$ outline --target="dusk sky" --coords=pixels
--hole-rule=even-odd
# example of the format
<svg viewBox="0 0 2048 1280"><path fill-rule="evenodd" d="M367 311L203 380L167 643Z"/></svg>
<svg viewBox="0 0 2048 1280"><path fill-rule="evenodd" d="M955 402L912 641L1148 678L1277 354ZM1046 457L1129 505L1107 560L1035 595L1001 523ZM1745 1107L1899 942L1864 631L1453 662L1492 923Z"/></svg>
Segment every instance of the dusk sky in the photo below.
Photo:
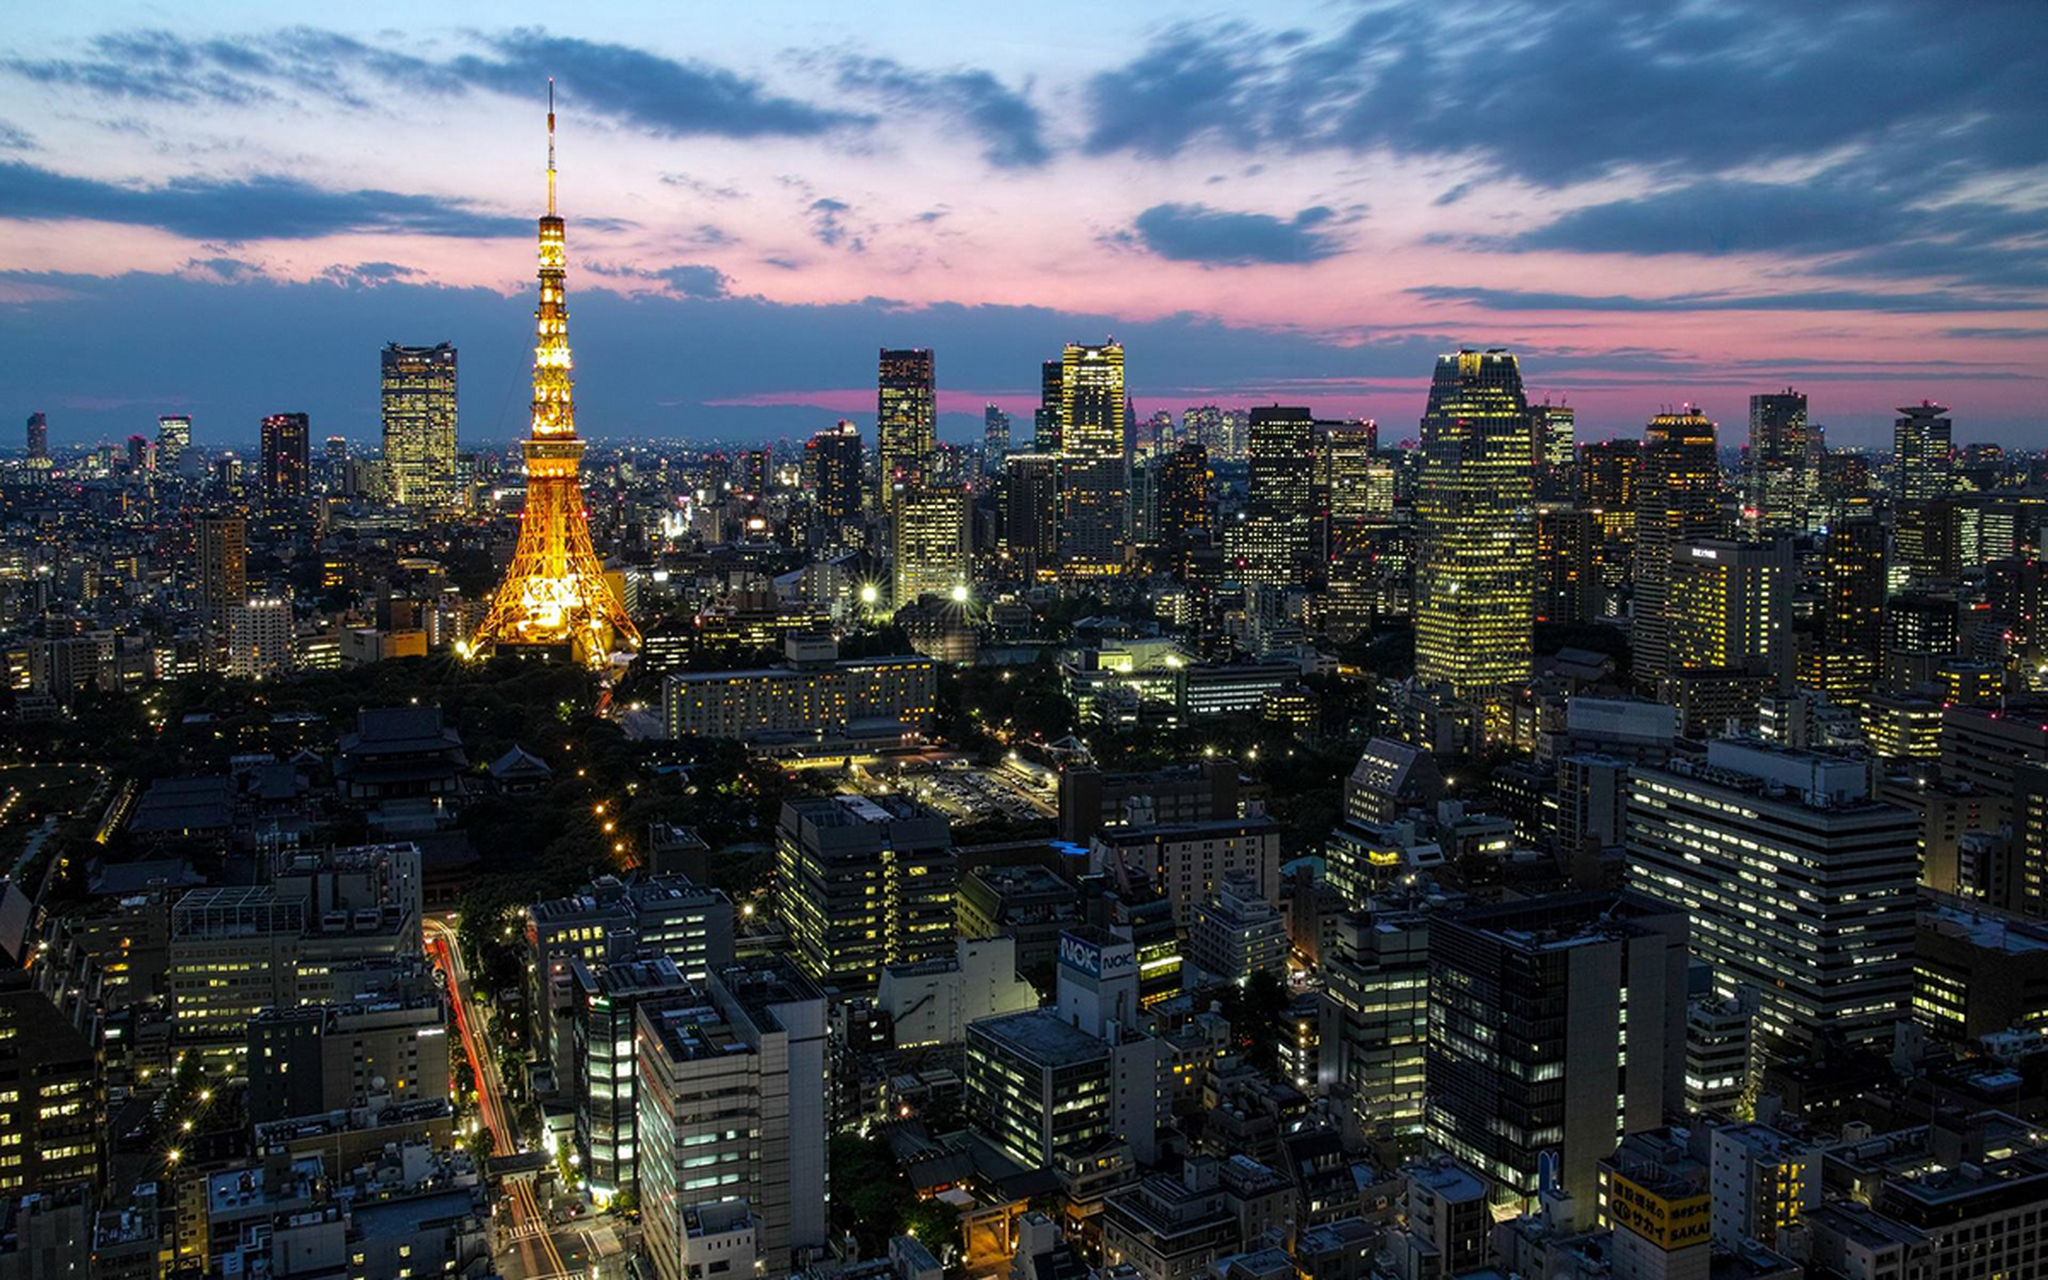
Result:
<svg viewBox="0 0 2048 1280"><path fill-rule="evenodd" d="M2048 5L2035 0L1695 3L1073 4L403 5L370 1L317 7L251 3L15 5L0 41L0 288L7 448L30 410L46 410L57 445L121 439L168 411L193 414L201 443L244 443L264 412L309 411L315 434L377 438L377 348L387 341L459 345L464 447L524 433L547 76L556 79L580 424L586 435L746 438L809 433L844 413L871 425L878 346L933 346L949 437L993 397L1028 419L1040 362L1069 340L1122 339L1139 410L1279 400L1381 421L1383 438L1413 436L1434 354L1463 344L1515 348L1531 390L1579 405L1582 438L1634 433L1661 404L1696 400L1740 442L1749 393L1798 385L1838 445L1887 444L1891 406L1931 397L1954 406L1957 439L2048 445Z"/></svg>

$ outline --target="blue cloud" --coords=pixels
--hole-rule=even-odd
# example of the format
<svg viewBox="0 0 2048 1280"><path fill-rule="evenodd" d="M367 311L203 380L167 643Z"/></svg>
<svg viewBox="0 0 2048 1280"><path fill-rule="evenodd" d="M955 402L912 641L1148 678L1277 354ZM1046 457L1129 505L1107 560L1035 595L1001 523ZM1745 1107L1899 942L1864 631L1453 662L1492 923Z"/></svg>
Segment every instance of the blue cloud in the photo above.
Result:
<svg viewBox="0 0 2048 1280"><path fill-rule="evenodd" d="M477 213L456 202L430 196L373 190L325 190L286 176L262 175L237 180L178 179L157 188L128 187L62 174L18 161L0 163L0 189L7 192L7 215L25 219L102 221L156 227L197 239L228 241L307 238L364 230L446 236L484 237L525 233L529 226L524 220Z"/></svg>
<svg viewBox="0 0 2048 1280"><path fill-rule="evenodd" d="M983 158L995 168L1037 168L1051 158L1040 110L1022 93L1010 88L985 69L968 69L943 72L917 71L889 58L848 57L839 64L838 81L841 89L878 95L895 108L959 117L984 142Z"/></svg>
<svg viewBox="0 0 2048 1280"><path fill-rule="evenodd" d="M1285 219L1266 214L1219 210L1200 204L1164 203L1138 213L1129 236L1160 257L1215 266L1239 266L1255 264L1305 264L1334 256L1343 251L1342 243L1323 228L1335 214L1326 206L1310 206Z"/></svg>
<svg viewBox="0 0 2048 1280"><path fill-rule="evenodd" d="M1183 26L1166 32L1124 65L1095 75L1088 84L1089 151L1171 156L1201 144L1242 149L1382 151L1430 157L1469 157L1528 182L1559 187L1624 169L1719 175L1772 160L1818 157L1850 150L1880 151L1892 174L1940 175L2024 170L2048 159L2048 7L1877 0L1851 6L1786 6L1771 0L1726 0L1708 7L1635 0L1562 0L1546 5L1505 5L1496 0L1444 0L1440 3L1374 4L1336 34L1317 38L1232 24Z"/></svg>

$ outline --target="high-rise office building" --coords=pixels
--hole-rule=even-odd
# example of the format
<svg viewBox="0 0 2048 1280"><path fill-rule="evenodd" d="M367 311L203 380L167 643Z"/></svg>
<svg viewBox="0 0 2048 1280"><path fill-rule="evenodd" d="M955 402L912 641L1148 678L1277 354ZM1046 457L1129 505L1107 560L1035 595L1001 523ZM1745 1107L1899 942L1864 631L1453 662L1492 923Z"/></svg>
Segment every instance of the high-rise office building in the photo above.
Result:
<svg viewBox="0 0 2048 1280"><path fill-rule="evenodd" d="M1749 407L1748 468L1745 517L1765 534L1803 531L1810 526L1810 511L1817 492L1818 434L1809 427L1807 396L1789 387L1782 392L1751 395Z"/></svg>
<svg viewBox="0 0 2048 1280"><path fill-rule="evenodd" d="M189 415L164 415L159 417L157 439L159 467L166 471L178 471L183 454L190 447L192 436L192 424Z"/></svg>
<svg viewBox="0 0 2048 1280"><path fill-rule="evenodd" d="M1463 350L1438 358L1421 430L1422 472L1417 495L1419 554L1416 572L1416 675L1423 684L1447 684L1455 697L1501 707L1506 694L1529 677L1533 646L1534 546L1533 471L1527 406L1516 356L1502 350Z"/></svg>
<svg viewBox="0 0 2048 1280"><path fill-rule="evenodd" d="M1693 954L1713 970L1716 994L1726 999L1747 991L1757 999L1756 1025L1766 1053L1836 1034L1855 1044L1888 1046L1910 999L1920 821L1916 813L1869 798L1866 763L1724 738L1710 743L1703 763L1677 759L1662 768L1638 767L1631 775L1626 834L1628 887L1685 911L1691 920Z"/></svg>
<svg viewBox="0 0 2048 1280"><path fill-rule="evenodd" d="M1010 415L998 405L989 402L984 408L984 471L1000 471L1002 461L1010 452L1012 435Z"/></svg>
<svg viewBox="0 0 2048 1280"><path fill-rule="evenodd" d="M1806 682L1822 691L1833 704L1849 707L1860 706L1876 686L1882 668L1887 577L1886 530L1877 518L1864 516L1830 525L1821 557L1821 600L1817 610L1819 637Z"/></svg>
<svg viewBox="0 0 2048 1280"><path fill-rule="evenodd" d="M1436 914L1429 923L1429 1037L1426 1054L1427 1128L1430 1144L1455 1156L1492 1183L1499 1202L1535 1204L1541 1156L1555 1152L1561 1189L1581 1204L1596 1204L1597 1163L1612 1153L1620 1136L1657 1127L1683 1099L1687 927L1685 913L1631 892L1551 895Z"/></svg>
<svg viewBox="0 0 2048 1280"><path fill-rule="evenodd" d="M324 440L322 456L322 481L330 492L340 492L345 488L350 454L347 439L339 435L331 435Z"/></svg>
<svg viewBox="0 0 2048 1280"><path fill-rule="evenodd" d="M573 1069L577 1148L582 1157L582 1171L594 1196L605 1201L637 1185L637 1075L635 1058L637 1010L645 1000L697 994L674 960L666 956L640 956L611 963L570 962L576 993L569 1060Z"/></svg>
<svg viewBox="0 0 2048 1280"><path fill-rule="evenodd" d="M1532 452L1537 473L1538 496L1550 501L1564 501L1570 499L1576 458L1575 441L1576 410L1567 404L1553 404L1548 399L1530 407Z"/></svg>
<svg viewBox="0 0 2048 1280"><path fill-rule="evenodd" d="M831 520L857 519L862 509L862 444L859 429L852 421L841 420L835 427L814 433L806 443L806 465L815 503L820 514Z"/></svg>
<svg viewBox="0 0 2048 1280"><path fill-rule="evenodd" d="M155 450L153 442L146 436L140 434L130 435L126 443L126 461L131 472L138 474L148 474L155 470Z"/></svg>
<svg viewBox="0 0 2048 1280"><path fill-rule="evenodd" d="M1062 574L1079 579L1121 573L1129 554L1129 457L1125 385L1125 355L1123 347L1113 341L1099 345L1068 344L1063 354L1060 427L1063 473L1061 536Z"/></svg>
<svg viewBox="0 0 2048 1280"><path fill-rule="evenodd" d="M263 490L267 499L274 502L302 499L308 495L310 483L310 428L308 415L301 413L283 413L266 416L262 421L260 443Z"/></svg>
<svg viewBox="0 0 2048 1280"><path fill-rule="evenodd" d="M31 463L46 462L49 458L47 418L45 412L37 411L28 415L26 426L26 456Z"/></svg>
<svg viewBox="0 0 2048 1280"><path fill-rule="evenodd" d="M202 616L212 625L225 625L230 606L245 602L247 598L247 531L244 516L217 514L200 517L197 522Z"/></svg>
<svg viewBox="0 0 2048 1280"><path fill-rule="evenodd" d="M1893 448L1895 475L1893 490L1895 499L1903 503L1931 502L1949 497L1954 489L1954 465L1951 422L1948 407L1924 400L1920 405L1899 407L1894 425Z"/></svg>
<svg viewBox="0 0 2048 1280"><path fill-rule="evenodd" d="M877 453L877 509L885 513L893 509L893 496L921 486L929 477L936 440L935 354L929 349L880 350L878 362Z"/></svg>
<svg viewBox="0 0 2048 1280"><path fill-rule="evenodd" d="M965 488L920 485L895 492L890 513L892 572L892 606L901 609L927 594L959 599L972 583L969 532L970 502Z"/></svg>
<svg viewBox="0 0 2048 1280"><path fill-rule="evenodd" d="M383 457L390 479L392 501L402 506L440 507L453 501L457 442L457 350L451 343L429 346L386 345L381 352Z"/></svg>
<svg viewBox="0 0 2048 1280"><path fill-rule="evenodd" d="M1246 585L1288 586L1305 582L1311 569L1310 554L1317 521L1314 499L1316 424L1307 407L1260 406L1251 410L1246 518L1241 529L1243 561L1237 574Z"/></svg>
<svg viewBox="0 0 2048 1280"><path fill-rule="evenodd" d="M728 1273L735 1278L788 1276L827 1245L826 1099L829 1095L826 996L784 959L731 964L712 972L701 995L647 998L637 1007L637 1156L644 1245L659 1280L691 1280Z"/></svg>
<svg viewBox="0 0 2048 1280"><path fill-rule="evenodd" d="M1011 455L1005 460L1004 519L1004 545L1015 574L1027 581L1052 576L1058 565L1058 540L1059 460L1055 455L1037 452Z"/></svg>
<svg viewBox="0 0 2048 1280"><path fill-rule="evenodd" d="M1062 359L1041 362L1040 401L1034 413L1034 449L1040 453L1058 455L1062 450L1061 423L1061 409L1063 397L1064 365Z"/></svg>
<svg viewBox="0 0 2048 1280"><path fill-rule="evenodd" d="M1588 623L1599 617L1602 591L1594 566L1597 536L1593 516L1583 509L1559 505L1539 506L1536 518L1536 621L1572 624Z"/></svg>
<svg viewBox="0 0 2048 1280"><path fill-rule="evenodd" d="M1640 458L1640 441L1625 438L1584 444L1578 451L1580 503L1593 519L1597 534L1594 557L1601 587L1607 592L1617 592L1627 585L1632 569L1636 513L1636 484Z"/></svg>
<svg viewBox="0 0 2048 1280"><path fill-rule="evenodd" d="M1668 580L1667 622L1673 670L1700 670L1770 676L1778 690L1790 690L1794 674L1792 604L1794 571L1791 541L1785 537L1763 542L1705 540L1687 543L1675 549Z"/></svg>
<svg viewBox="0 0 2048 1280"><path fill-rule="evenodd" d="M1188 552L1205 548L1211 544L1214 526L1213 510L1209 495L1210 474L1207 450L1200 443L1183 443L1151 464L1158 468L1155 532L1157 544L1176 567Z"/></svg>
<svg viewBox="0 0 2048 1280"><path fill-rule="evenodd" d="M1719 535L1720 493L1715 424L1691 405L1678 412L1657 414L1646 427L1635 480L1636 511L1633 564L1634 602L1630 636L1636 682L1652 689L1673 667L1666 614L1669 576L1674 554L1687 543Z"/></svg>
<svg viewBox="0 0 2048 1280"><path fill-rule="evenodd" d="M1377 423L1369 419L1318 423L1315 446L1316 502L1322 524L1317 551L1325 558L1363 550L1362 530L1390 519L1393 507L1392 471L1379 459Z"/></svg>
<svg viewBox="0 0 2048 1280"><path fill-rule="evenodd" d="M777 832L778 915L788 926L794 955L807 973L829 988L852 992L873 989L883 966L942 957L953 950L957 862L947 818L907 797L842 795L791 800L783 806Z"/></svg>

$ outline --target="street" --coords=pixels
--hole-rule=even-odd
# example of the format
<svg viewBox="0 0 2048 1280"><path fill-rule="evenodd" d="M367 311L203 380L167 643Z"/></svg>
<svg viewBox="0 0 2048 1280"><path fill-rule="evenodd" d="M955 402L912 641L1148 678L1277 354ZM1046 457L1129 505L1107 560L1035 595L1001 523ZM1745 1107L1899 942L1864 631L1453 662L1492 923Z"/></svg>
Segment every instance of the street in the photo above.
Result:
<svg viewBox="0 0 2048 1280"><path fill-rule="evenodd" d="M498 1202L497 1263L506 1280L555 1280L623 1275L627 1251L618 1231L608 1224L551 1225L537 1198L531 1178L504 1180ZM429 915L423 921L428 951L445 976L460 1038L476 1081L480 1121L494 1135L500 1155L521 1150L494 1056L483 1051L483 1025L449 918Z"/></svg>

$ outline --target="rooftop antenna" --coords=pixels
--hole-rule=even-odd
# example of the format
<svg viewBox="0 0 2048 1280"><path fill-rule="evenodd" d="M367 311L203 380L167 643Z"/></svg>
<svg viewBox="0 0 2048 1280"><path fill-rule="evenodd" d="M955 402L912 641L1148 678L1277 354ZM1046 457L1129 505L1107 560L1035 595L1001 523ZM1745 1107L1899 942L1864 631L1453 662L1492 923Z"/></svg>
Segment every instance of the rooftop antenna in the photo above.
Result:
<svg viewBox="0 0 2048 1280"><path fill-rule="evenodd" d="M548 186L548 217L555 217L557 212L556 188L555 139L554 80L549 76L548 83L548 112L547 117L548 139L548 164L547 168Z"/></svg>

